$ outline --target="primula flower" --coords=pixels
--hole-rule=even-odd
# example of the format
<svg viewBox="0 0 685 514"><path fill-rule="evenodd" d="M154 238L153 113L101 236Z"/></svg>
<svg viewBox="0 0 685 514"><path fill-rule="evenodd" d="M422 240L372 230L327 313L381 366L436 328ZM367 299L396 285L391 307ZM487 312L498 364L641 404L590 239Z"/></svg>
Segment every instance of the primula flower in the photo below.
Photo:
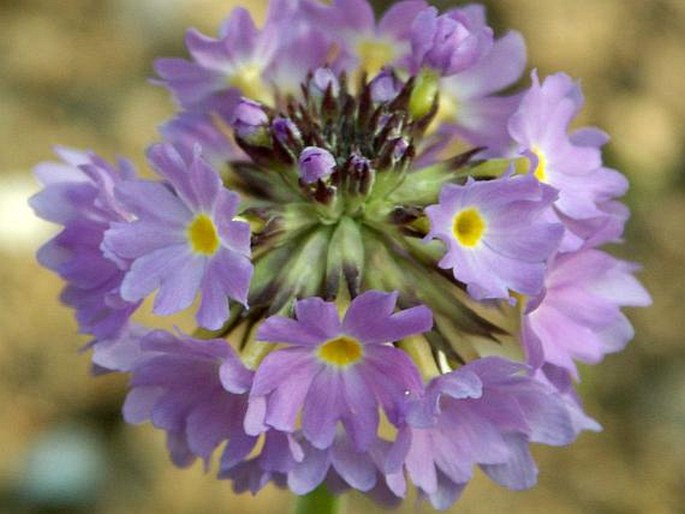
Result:
<svg viewBox="0 0 685 514"><path fill-rule="evenodd" d="M129 223L114 223L106 233L103 248L109 253L132 262L121 286L121 296L128 301L140 301L158 288L154 309L157 314L170 314L189 307L199 291L202 297L196 319L202 326L212 329L219 329L228 316L228 297L245 304L252 271L250 259L249 228L245 222L232 220L238 209L239 196L223 187L219 176L196 152L191 162L186 162L172 145L154 146L150 151L149 157L157 172L167 180L168 184L138 180L121 184L117 190L119 198L136 216L136 220Z"/></svg>
<svg viewBox="0 0 685 514"><path fill-rule="evenodd" d="M439 79L439 88L441 96L440 106L437 115L437 128L445 137L449 136L456 137L457 142L461 141L477 147L484 147L486 155L497 157L508 154L512 141L506 127L508 119L518 107L520 100L520 94L502 96L497 93L512 85L521 77L526 65L526 52L525 43L521 34L515 31L510 31L489 45L481 42L491 30L487 25L484 6L474 4L455 9L448 14L470 28L470 32L480 42L471 55L480 57L456 73L444 76Z"/></svg>
<svg viewBox="0 0 685 514"><path fill-rule="evenodd" d="M493 181L477 182L471 180L464 186L447 184L441 191L438 205L429 206L426 211L431 223L429 236L441 239L447 247L447 252L438 264L442 268L453 269L455 278L467 284L469 293L476 299L495 298L508 298L510 290L527 295L537 295L542 289L547 260L557 247L563 230L561 225L544 221L541 216L554 200L556 195L552 189L539 185L533 177L504 177Z"/></svg>
<svg viewBox="0 0 685 514"><path fill-rule="evenodd" d="M551 265L545 281L545 294L541 301L533 303L523 318L523 340L530 362L537 366L545 362L567 369L577 378L578 374L574 360L595 364L599 362L605 354L620 351L633 336L633 329L627 318L619 309L623 306L645 306L650 304L650 296L632 275L636 265L616 259L601 251L590 249L557 257Z"/></svg>
<svg viewBox="0 0 685 514"><path fill-rule="evenodd" d="M208 462L211 455L220 444L229 439L221 460L242 460L256 443L256 438L246 435L242 429L241 419L247 408L247 397L243 393L250 388L253 373L243 367L237 355L223 340L196 340L186 336L178 337L163 331L154 331L140 339L140 355L132 370L131 387L124 406L124 417L129 422L138 424L149 420L157 427L166 431L168 447L173 461L180 466L189 466L198 456ZM224 388L222 383L230 385L231 392Z"/></svg>
<svg viewBox="0 0 685 514"><path fill-rule="evenodd" d="M362 70L371 75L378 73L383 67L400 64L408 58L411 50L410 35L411 26L417 14L428 5L422 0L406 0L394 3L376 24L372 7L366 0L334 0L330 6L311 0L307 0L303 8L311 18L313 25L319 27L332 37L340 53L335 66L351 71Z"/></svg>
<svg viewBox="0 0 685 514"><path fill-rule="evenodd" d="M302 432L315 448L324 449L330 447L335 437L337 421L341 421L359 451L367 449L375 439L379 421L378 406L380 402L391 421L399 418L408 395L417 394L422 386L417 369L405 353L387 344L412 335L426 332L432 325L431 312L422 305L393 314L398 294L368 291L353 299L341 322L335 305L314 297L295 303L296 320L275 316L264 321L257 333L257 340L283 343L291 347L273 352L266 357L256 372L246 424L248 433L257 433L269 427L291 432L295 430L297 414L302 411Z"/></svg>
<svg viewBox="0 0 685 514"><path fill-rule="evenodd" d="M536 483L537 470L528 449L529 442L557 445L567 445L576 435L570 416L561 396L554 388L525 375L524 366L490 356L468 364L458 370L434 379L427 387L423 405L418 405L410 415L406 426L401 429L394 447L388 456L389 486L399 494L403 494L404 482L402 475L396 476L403 466L411 479L436 508L445 509L454 502L472 476L474 465L478 464L494 481L513 489L529 488Z"/></svg>
<svg viewBox="0 0 685 514"><path fill-rule="evenodd" d="M269 99L274 86L284 93L297 91L302 78L308 71L324 64L328 47L323 34L312 26L304 23L298 15L298 3L287 0L276 0L271 2L264 26L261 30L257 29L248 11L238 7L222 26L216 39L204 35L194 29L189 29L186 35L186 45L193 60L172 58L158 59L155 63L155 69L161 79L160 83L171 90L177 100L184 108L200 112L213 111L229 117L241 95L248 94L260 100Z"/></svg>
<svg viewBox="0 0 685 514"><path fill-rule="evenodd" d="M560 192L555 207L566 216L573 219L595 218L603 214L599 209L598 204L625 193L627 182L619 173L602 166L600 148L607 140L607 136L600 131L587 128L568 135L568 126L581 108L583 101L580 89L566 74L560 73L547 77L541 85L534 71L532 75L533 86L524 96L517 111L511 118L508 125L510 133L519 146L519 151L531 157L533 174L541 181L556 188Z"/></svg>
<svg viewBox="0 0 685 514"><path fill-rule="evenodd" d="M40 249L37 256L39 263L60 275L68 283L62 293L62 301L75 309L81 331L94 336L96 341L115 339L125 328L129 318L138 306L138 300L128 301L122 298L119 290L129 263L125 260L110 259L100 251L103 235L112 222L127 222L133 216L114 196L113 191L116 186L134 175L135 171L130 163L122 159L116 168L93 153L56 148L64 163L43 163L35 168L35 173L45 189L31 198L30 203L38 216L63 225L64 229Z"/></svg>
<svg viewBox="0 0 685 514"><path fill-rule="evenodd" d="M609 137L595 127L568 132L583 103L579 85L559 73L506 96L497 93L515 84L525 67L525 43L516 31L496 38L481 5L466 5L441 14L422 0L396 2L377 22L367 0L274 0L270 5L261 31L243 8L233 11L214 40L191 29L185 38L191 59L161 59L154 67L183 110L159 127L164 141L151 147L147 157L160 178L142 181L124 160L114 167L92 154L59 149L64 164L41 164L36 172L45 189L30 201L37 214L65 228L38 252L39 261L67 281L62 301L75 308L81 329L95 337L90 345L94 372L130 372L132 380L123 415L131 423L148 421L165 432L173 462L184 467L200 457L207 465L220 447L218 478L230 481L235 491L256 493L271 483L300 495L339 495L352 488L388 506L401 503L411 484L438 509L450 507L479 467L500 485L513 489L532 487L538 475L529 444L568 445L582 430L599 431L599 424L586 414L574 386L578 377L575 360L593 364L624 346L634 333L621 307L649 304L649 296L633 275L637 268L597 249L606 242L620 242L629 210L617 200L628 188L624 176L604 165L600 150ZM133 311L154 292L153 314L180 314L198 301L193 337L137 324Z"/></svg>

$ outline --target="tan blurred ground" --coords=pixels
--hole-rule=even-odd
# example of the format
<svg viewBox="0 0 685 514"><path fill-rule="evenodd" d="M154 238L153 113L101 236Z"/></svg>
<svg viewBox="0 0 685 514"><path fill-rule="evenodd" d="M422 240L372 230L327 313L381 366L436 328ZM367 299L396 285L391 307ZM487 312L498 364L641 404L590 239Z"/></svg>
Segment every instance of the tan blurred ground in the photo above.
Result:
<svg viewBox="0 0 685 514"><path fill-rule="evenodd" d="M156 139L155 126L170 115L174 107L164 91L147 83L154 56L183 56L183 29L191 24L210 34L235 2L223 0L6 0L0 2L0 337L0 513L44 512L153 513L289 513L289 494L268 488L256 498L232 495L228 486L196 466L189 470L175 470L166 456L162 434L149 427L125 427L118 416L126 385L122 377L90 377L87 358L76 353L86 339L74 335L76 327L70 312L57 303L61 282L35 264L32 254L52 229L32 219L24 199L36 189L29 171L35 163L50 158L54 143L96 150L109 158L121 153L143 166L143 149ZM633 211L626 244L615 253L645 264L641 276L656 301L651 309L630 311L638 335L625 352L609 358L598 368L584 368L582 390L588 411L605 425L603 434L585 434L569 449L536 448L541 475L539 487L519 494L504 490L479 475L452 511L462 513L534 513L660 514L685 512L685 215L684 132L685 116L685 0L509 0L490 3L490 16L499 26L522 30L529 45L529 62L543 74L564 70L582 81L588 104L581 122L599 125L614 137L605 154L609 164L628 174L633 186L627 199ZM51 481L50 466L57 466L57 477L66 480L71 463L90 481L80 485L81 507L34 486ZM379 508L353 494L347 512L376 512ZM400 512L429 512L431 508L408 501ZM45 463L36 456L51 451L52 459Z"/></svg>

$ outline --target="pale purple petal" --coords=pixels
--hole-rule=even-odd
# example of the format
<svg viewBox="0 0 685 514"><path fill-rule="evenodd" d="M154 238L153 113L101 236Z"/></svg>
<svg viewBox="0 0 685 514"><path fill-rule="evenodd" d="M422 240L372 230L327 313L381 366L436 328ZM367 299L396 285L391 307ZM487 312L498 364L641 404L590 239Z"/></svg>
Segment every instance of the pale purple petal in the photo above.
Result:
<svg viewBox="0 0 685 514"><path fill-rule="evenodd" d="M537 481L537 468L528 448L525 438L519 435L508 435L506 436L510 450L510 456L507 462L500 464L482 465L481 467L486 474L494 481L504 486L514 490L523 490L534 486Z"/></svg>
<svg viewBox="0 0 685 514"><path fill-rule="evenodd" d="M393 314L397 297L397 293L384 293L376 291L368 291L358 296L350 306L343 321L343 331L353 336L366 344L377 344L397 341L408 336L428 331L432 326L432 312L424 306L419 306Z"/></svg>
<svg viewBox="0 0 685 514"><path fill-rule="evenodd" d="M333 446L330 451L331 464L340 475L342 479L355 489L364 492L368 491L376 485L378 471L374 463L366 452L360 452L343 437L339 437Z"/></svg>
<svg viewBox="0 0 685 514"><path fill-rule="evenodd" d="M320 336L322 341L328 339L332 339L341 332L341 325L337 309L333 303L325 302L319 298L307 298L297 302L295 306L295 312L298 322L309 327L312 331L316 331Z"/></svg>
<svg viewBox="0 0 685 514"><path fill-rule="evenodd" d="M343 394L343 378L337 371L322 369L314 377L303 407L302 426L303 434L316 448L323 449L329 448L335 438L336 421L347 411Z"/></svg>

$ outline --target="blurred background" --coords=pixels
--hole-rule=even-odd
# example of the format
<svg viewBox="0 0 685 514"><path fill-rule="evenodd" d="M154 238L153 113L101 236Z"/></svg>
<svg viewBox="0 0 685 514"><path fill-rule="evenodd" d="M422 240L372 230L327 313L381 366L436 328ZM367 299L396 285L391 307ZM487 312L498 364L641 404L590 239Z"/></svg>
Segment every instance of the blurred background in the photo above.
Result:
<svg viewBox="0 0 685 514"><path fill-rule="evenodd" d="M30 170L40 161L53 159L53 144L92 149L110 159L121 153L144 169L143 149L157 139L156 126L172 114L174 106L165 91L148 83L155 56L185 56L182 33L189 25L214 35L221 19L238 3L231 0L0 0L0 377L0 513L290 513L290 494L269 487L256 497L232 495L230 487L196 465L186 470L175 469L166 455L163 433L148 425L136 427L124 425L119 412L127 388L124 376L91 377L88 357L77 353L87 339L77 335L72 313L57 302L61 281L35 263L34 252L56 229L32 217L25 200L38 189ZM627 175L633 185L626 199L633 212L625 243L611 252L645 265L640 276L655 299L652 308L628 311L638 334L624 353L611 356L598 368L583 367L582 393L588 412L604 425L604 432L584 434L572 447L534 449L541 472L538 487L518 494L496 486L479 473L452 511L462 513L535 513L660 514L685 512L685 156L685 0L502 0L488 2L489 18L500 35L508 27L523 32L529 47L529 63L543 75L562 70L581 80L588 103L579 124L597 125L613 135L604 158ZM382 510L358 495L350 495L348 513ZM398 512L431 512L430 507L409 499ZM250 1L258 19L263 16L264 2Z"/></svg>

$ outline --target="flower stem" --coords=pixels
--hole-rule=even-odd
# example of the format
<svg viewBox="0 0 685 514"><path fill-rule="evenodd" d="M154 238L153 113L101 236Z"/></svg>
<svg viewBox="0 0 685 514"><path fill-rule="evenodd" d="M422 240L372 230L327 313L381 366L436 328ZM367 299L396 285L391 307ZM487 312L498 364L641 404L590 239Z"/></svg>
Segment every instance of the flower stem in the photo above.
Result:
<svg viewBox="0 0 685 514"><path fill-rule="evenodd" d="M341 496L334 496L328 490L325 485L321 485L309 494L297 498L295 510L295 514L342 514L342 505Z"/></svg>

